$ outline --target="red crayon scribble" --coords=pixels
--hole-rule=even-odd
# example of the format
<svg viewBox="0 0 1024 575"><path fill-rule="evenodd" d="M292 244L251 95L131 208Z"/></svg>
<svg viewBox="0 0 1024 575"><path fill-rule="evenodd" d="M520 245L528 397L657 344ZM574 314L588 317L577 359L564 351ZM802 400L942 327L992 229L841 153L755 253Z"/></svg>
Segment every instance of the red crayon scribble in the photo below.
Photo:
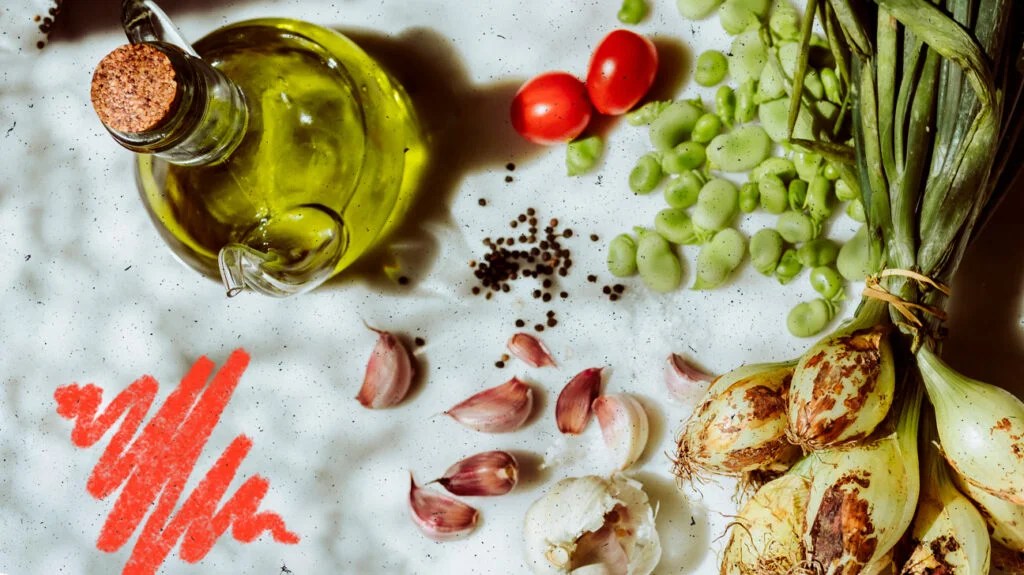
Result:
<svg viewBox="0 0 1024 575"><path fill-rule="evenodd" d="M217 508L253 442L243 434L236 437L172 518L186 483L250 360L246 351L235 350L207 387L214 363L201 356L134 441L138 431L155 398L160 384L150 376L143 376L117 395L108 407L97 416L104 389L92 384L62 386L56 390L57 413L75 422L71 438L76 447L92 447L124 415L123 421L86 482L89 494L102 500L124 486L98 537L97 548L112 553L126 544L147 514L151 511L122 574L127 575L154 575L179 540L181 559L192 564L202 559L230 526L234 539L249 543L268 530L275 541L287 544L299 543L299 536L287 530L282 518L276 513L257 510L269 487L269 481L258 475L249 478L223 506Z"/></svg>

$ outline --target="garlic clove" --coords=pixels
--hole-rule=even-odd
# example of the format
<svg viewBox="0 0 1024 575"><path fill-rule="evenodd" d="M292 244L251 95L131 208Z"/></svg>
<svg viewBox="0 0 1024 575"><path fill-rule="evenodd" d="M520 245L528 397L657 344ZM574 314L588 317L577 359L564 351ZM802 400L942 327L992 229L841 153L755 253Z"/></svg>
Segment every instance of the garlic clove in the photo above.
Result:
<svg viewBox="0 0 1024 575"><path fill-rule="evenodd" d="M464 459L451 466L437 482L454 495L470 496L493 496L506 494L514 488L518 479L518 463L510 453L496 450L477 454Z"/></svg>
<svg viewBox="0 0 1024 575"><path fill-rule="evenodd" d="M605 443L609 450L609 457L615 469L620 470L627 468L637 461L642 454L647 443L649 432L648 418L641 404L629 394L611 394L598 397L593 404L593 409L599 423Z"/></svg>
<svg viewBox="0 0 1024 575"><path fill-rule="evenodd" d="M558 429L563 433L570 434L580 434L585 428L590 419L592 411L592 404L599 394L603 368L588 368L573 377L562 390L557 400L555 412Z"/></svg>
<svg viewBox="0 0 1024 575"><path fill-rule="evenodd" d="M704 372L686 360L683 356L673 353L668 356L665 372L665 383L671 398L676 401L685 405L693 405L699 402L703 397L714 377Z"/></svg>
<svg viewBox="0 0 1024 575"><path fill-rule="evenodd" d="M587 532L577 539L576 546L572 559L573 569L570 573L574 575L628 575L629 561L624 549L616 534L614 522L607 521L598 531ZM609 514L617 513L614 509Z"/></svg>
<svg viewBox="0 0 1024 575"><path fill-rule="evenodd" d="M368 325L366 327L379 335L378 339L367 364L363 383L356 398L365 408L374 409L390 407L401 402L409 391L414 373L410 354L398 338L391 333L373 328Z"/></svg>
<svg viewBox="0 0 1024 575"><path fill-rule="evenodd" d="M478 431L490 433L501 433L514 431L523 425L532 411L532 388L517 378L514 377L506 383L480 392L452 407L444 413L463 425Z"/></svg>
<svg viewBox="0 0 1024 575"><path fill-rule="evenodd" d="M411 484L409 498L410 509L413 520L424 534L435 541L448 541L464 537L474 530L480 514L476 509L450 497L421 488L410 473L410 480Z"/></svg>
<svg viewBox="0 0 1024 575"><path fill-rule="evenodd" d="M516 357L533 367L555 366L555 362L546 348L538 338L526 333L516 333L509 340L507 346L510 352Z"/></svg>

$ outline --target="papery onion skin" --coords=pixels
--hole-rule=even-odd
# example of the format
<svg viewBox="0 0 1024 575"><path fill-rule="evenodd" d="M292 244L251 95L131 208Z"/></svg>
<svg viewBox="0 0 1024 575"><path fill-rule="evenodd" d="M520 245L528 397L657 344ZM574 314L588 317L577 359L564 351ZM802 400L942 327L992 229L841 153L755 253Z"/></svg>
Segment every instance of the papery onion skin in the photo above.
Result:
<svg viewBox="0 0 1024 575"><path fill-rule="evenodd" d="M792 364L762 364L742 367L716 379L703 400L687 421L678 439L674 473L680 478L689 479L692 475L707 472L726 475L738 475L757 470L784 471L799 457L800 450L787 441L786 397L793 371Z"/></svg>
<svg viewBox="0 0 1024 575"><path fill-rule="evenodd" d="M868 436L886 416L892 404L895 386L894 358L888 335L889 327L882 325L876 325L869 328L833 334L811 347L798 361L789 394L789 437L792 442L810 450L816 450L860 440Z"/></svg>
<svg viewBox="0 0 1024 575"><path fill-rule="evenodd" d="M920 397L919 389L904 406L897 431L873 440L843 449L830 449L817 452L812 457L811 486L804 542L807 552L807 563L818 566L821 575L857 575L868 565L877 561L893 548L911 524L918 499L920 476L917 451L917 428Z"/></svg>
<svg viewBox="0 0 1024 575"><path fill-rule="evenodd" d="M922 347L917 352L918 364L931 401L935 408L938 431L945 457L950 464L968 483L1001 498L1019 505L1024 505L1024 403L1004 389L965 377L946 365L929 349Z"/></svg>
<svg viewBox="0 0 1024 575"><path fill-rule="evenodd" d="M793 469L788 473L763 485L744 505L731 527L729 540L723 553L720 569L720 575L783 575L795 572L803 562L805 552L802 540L810 483L807 477Z"/></svg>

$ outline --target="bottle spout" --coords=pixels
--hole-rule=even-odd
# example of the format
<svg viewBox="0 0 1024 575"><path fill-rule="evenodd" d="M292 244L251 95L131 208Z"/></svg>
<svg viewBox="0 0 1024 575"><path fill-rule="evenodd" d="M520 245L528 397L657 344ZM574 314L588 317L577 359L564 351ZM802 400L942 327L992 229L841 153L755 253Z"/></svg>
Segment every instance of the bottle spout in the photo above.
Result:
<svg viewBox="0 0 1024 575"><path fill-rule="evenodd" d="M319 206L301 206L269 219L246 237L252 240L229 244L221 249L218 256L219 270L228 297L233 297L247 289L275 297L285 297L306 292L320 285L333 275L347 246L347 231L336 214ZM265 249L255 249L252 244L258 244Z"/></svg>
<svg viewBox="0 0 1024 575"><path fill-rule="evenodd" d="M122 0L122 24L129 41L133 44L148 42L162 42L174 45L191 56L198 58L199 56L165 12L152 0Z"/></svg>

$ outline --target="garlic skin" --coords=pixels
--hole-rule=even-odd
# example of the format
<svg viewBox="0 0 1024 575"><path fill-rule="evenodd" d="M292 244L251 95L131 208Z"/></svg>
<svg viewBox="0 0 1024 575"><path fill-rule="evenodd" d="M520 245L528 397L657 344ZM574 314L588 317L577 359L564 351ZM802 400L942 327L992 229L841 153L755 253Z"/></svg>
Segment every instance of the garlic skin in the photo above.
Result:
<svg viewBox="0 0 1024 575"><path fill-rule="evenodd" d="M525 517L524 532L527 560L536 575L582 574L649 575L660 560L661 548L650 503L639 482L619 475L607 479L592 475L561 480L531 506ZM603 558L608 564L583 564L598 541L606 541L612 536L612 556ZM626 571L621 571L619 548L627 560Z"/></svg>
<svg viewBox="0 0 1024 575"><path fill-rule="evenodd" d="M480 513L475 509L453 498L421 488L410 473L410 485L409 502L411 515L415 523L426 536L438 542L455 540L464 537L474 530Z"/></svg>
<svg viewBox="0 0 1024 575"><path fill-rule="evenodd" d="M869 565L877 562L896 545L913 520L919 494L920 475L917 447L917 428L921 394L919 389L905 402L896 431L877 439L841 449L830 449L817 452L811 456L811 484L804 538L808 564L818 565L820 575L856 575Z"/></svg>
<svg viewBox="0 0 1024 575"><path fill-rule="evenodd" d="M538 338L526 333L515 333L508 342L507 347L511 354L531 366L536 368L548 366L555 366L555 362L545 346Z"/></svg>
<svg viewBox="0 0 1024 575"><path fill-rule="evenodd" d="M444 412L448 416L465 426L480 432L493 433L504 433L514 431L520 428L532 412L533 400L531 387L515 377L503 384L477 393Z"/></svg>
<svg viewBox="0 0 1024 575"><path fill-rule="evenodd" d="M376 409L394 406L402 401L408 393L414 373L410 354L399 339L391 333L373 328L368 325L366 327L378 334L378 339L367 364L363 383L356 398L365 408Z"/></svg>
<svg viewBox="0 0 1024 575"><path fill-rule="evenodd" d="M809 450L815 450L844 444L866 438L886 416L892 403L895 389L895 363L888 335L889 327L882 325L875 325L865 329L843 330L825 338L807 350L797 363L789 393L789 440Z"/></svg>
<svg viewBox="0 0 1024 575"><path fill-rule="evenodd" d="M802 564L805 553L802 538L810 489L810 480L804 475L807 464L806 460L792 469L788 473L765 484L747 501L730 527L730 536L722 556L720 575L783 574L798 572L797 567Z"/></svg>
<svg viewBox="0 0 1024 575"><path fill-rule="evenodd" d="M928 452L922 475L921 493L913 526L914 540L918 542L900 573L904 575L930 575L943 572L948 575L985 575L989 574L991 547L990 537L984 518L972 502L955 488L947 470L945 462L934 443L924 443L924 449Z"/></svg>
<svg viewBox="0 0 1024 575"><path fill-rule="evenodd" d="M557 428L563 433L574 435L582 433L591 417L592 409L592 404L599 395L603 368L588 368L573 377L562 390L557 399L555 411Z"/></svg>
<svg viewBox="0 0 1024 575"><path fill-rule="evenodd" d="M939 436L946 459L957 473L972 485L1018 505L1024 505L1024 404L1016 396L1001 388L965 377L955 371L924 346L917 351L917 362L931 401L935 408Z"/></svg>
<svg viewBox="0 0 1024 575"><path fill-rule="evenodd" d="M447 469L442 477L436 480L447 490L455 495L468 496L494 496L506 494L514 488L518 480L518 464L514 456L508 452L495 450L477 454L461 460Z"/></svg>
<svg viewBox="0 0 1024 575"><path fill-rule="evenodd" d="M754 471L785 471L799 456L801 451L787 440L786 398L793 371L792 363L748 365L734 370L716 379L702 401L687 420L678 439L674 472L677 477L688 479L703 472L735 476Z"/></svg>
<svg viewBox="0 0 1024 575"><path fill-rule="evenodd" d="M673 353L668 356L665 368L665 383L671 400L684 405L693 405L701 401L714 377L704 372L686 360L683 356Z"/></svg>
<svg viewBox="0 0 1024 575"><path fill-rule="evenodd" d="M614 470L623 470L634 464L641 456L646 446L649 435L649 423L647 415L639 401L627 394L610 394L600 396L593 402L593 411L598 420L611 462Z"/></svg>

